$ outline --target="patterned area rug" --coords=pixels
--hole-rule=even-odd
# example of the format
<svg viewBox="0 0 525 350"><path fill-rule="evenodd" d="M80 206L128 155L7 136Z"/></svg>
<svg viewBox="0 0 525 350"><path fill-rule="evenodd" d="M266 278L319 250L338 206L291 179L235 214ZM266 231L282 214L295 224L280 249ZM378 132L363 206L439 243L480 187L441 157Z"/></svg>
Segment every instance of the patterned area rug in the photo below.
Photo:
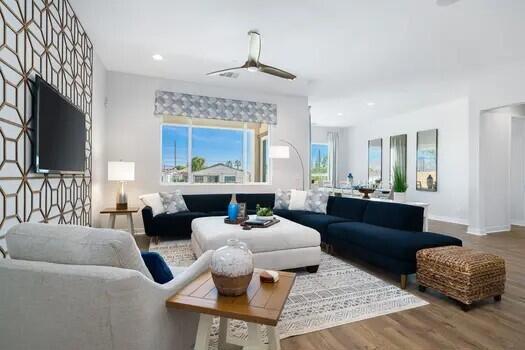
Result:
<svg viewBox="0 0 525 350"><path fill-rule="evenodd" d="M413 308L429 304L423 300L395 286L385 282L369 274L338 258L321 252L321 262L318 272L312 274L302 270L298 270L296 280L282 314L278 327L281 339L293 336L333 327L340 325ZM151 243L149 251L155 251L162 255L170 265L179 266L189 266L195 259L188 239L178 241L166 241L156 245ZM228 337L246 338L247 331L246 324L241 321L231 322ZM212 331L212 340L210 344L210 350L217 349L218 318L216 319ZM261 335L266 338L264 326Z"/></svg>

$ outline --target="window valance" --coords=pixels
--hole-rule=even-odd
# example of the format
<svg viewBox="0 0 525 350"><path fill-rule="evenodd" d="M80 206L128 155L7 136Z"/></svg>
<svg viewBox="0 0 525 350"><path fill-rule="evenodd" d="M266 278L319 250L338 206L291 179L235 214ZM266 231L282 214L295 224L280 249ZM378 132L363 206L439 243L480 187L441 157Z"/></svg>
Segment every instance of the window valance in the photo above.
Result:
<svg viewBox="0 0 525 350"><path fill-rule="evenodd" d="M155 115L161 115L184 116L194 118L217 119L232 121L255 122L273 124L277 124L277 107L275 104L238 100L196 95L158 90L155 94Z"/></svg>

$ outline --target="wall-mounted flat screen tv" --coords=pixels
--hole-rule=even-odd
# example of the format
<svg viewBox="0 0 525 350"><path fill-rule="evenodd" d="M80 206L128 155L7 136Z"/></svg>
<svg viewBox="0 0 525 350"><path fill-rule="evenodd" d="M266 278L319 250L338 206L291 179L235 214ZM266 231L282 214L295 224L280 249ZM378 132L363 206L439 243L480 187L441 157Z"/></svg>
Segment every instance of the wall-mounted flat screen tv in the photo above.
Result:
<svg viewBox="0 0 525 350"><path fill-rule="evenodd" d="M33 111L35 119L36 139L34 154L34 161L36 173L83 173L85 169L86 151L86 125L84 113L53 87L37 76L35 82L35 94L33 102Z"/></svg>

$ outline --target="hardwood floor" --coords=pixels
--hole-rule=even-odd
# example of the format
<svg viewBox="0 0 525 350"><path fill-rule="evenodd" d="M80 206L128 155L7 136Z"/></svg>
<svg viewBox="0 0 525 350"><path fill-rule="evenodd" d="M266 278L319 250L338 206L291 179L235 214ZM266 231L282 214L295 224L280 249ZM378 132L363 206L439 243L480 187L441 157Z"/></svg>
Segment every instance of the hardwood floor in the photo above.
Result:
<svg viewBox="0 0 525 350"><path fill-rule="evenodd" d="M510 232L497 233L479 237L466 234L466 226L430 221L430 231L445 233L463 239L464 245L502 256L506 261L507 277L506 290L501 302L497 303L490 299L477 304L468 312L463 312L455 302L429 289L424 294L418 291L414 275L409 277L408 291L426 300L430 304L422 307L352 323L320 331L281 340L282 350L310 350L369 349L423 349L427 350L440 349L525 349L525 227L513 227ZM350 260L355 265L393 284L399 284L399 276L386 273L369 265ZM142 249L149 247L149 240L144 236L137 236L139 245Z"/></svg>
<svg viewBox="0 0 525 350"><path fill-rule="evenodd" d="M498 233L480 237L466 234L465 226L438 222L430 222L430 231L450 234L463 240L464 245L502 256L506 261L507 276L506 291L500 303L495 303L492 299L476 304L470 312L465 312L453 301L428 289L424 294L418 291L414 276L410 276L407 290L431 303L426 306L366 320L282 340L281 345L283 350L299 349L303 350L377 349L525 349L525 227L515 227L509 232ZM398 284L398 276L390 275L367 265L351 262L387 281Z"/></svg>

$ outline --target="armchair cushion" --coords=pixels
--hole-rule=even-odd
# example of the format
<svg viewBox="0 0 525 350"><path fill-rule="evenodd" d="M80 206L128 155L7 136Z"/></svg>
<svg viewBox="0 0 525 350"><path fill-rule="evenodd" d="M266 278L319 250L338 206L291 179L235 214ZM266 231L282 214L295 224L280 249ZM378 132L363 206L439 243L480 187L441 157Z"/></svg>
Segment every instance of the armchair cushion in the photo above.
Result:
<svg viewBox="0 0 525 350"><path fill-rule="evenodd" d="M166 263L160 254L156 252L141 252L142 258L149 271L153 277L153 279L156 283L163 284L168 282L172 280L173 276L172 272L170 268Z"/></svg>
<svg viewBox="0 0 525 350"><path fill-rule="evenodd" d="M153 278L141 257L135 241L129 233L117 230L107 229L97 229L83 226L30 223L23 223L14 226L7 232L6 241L11 258L15 259L47 262L74 265L90 265L109 266L135 270L143 274L152 281Z"/></svg>

